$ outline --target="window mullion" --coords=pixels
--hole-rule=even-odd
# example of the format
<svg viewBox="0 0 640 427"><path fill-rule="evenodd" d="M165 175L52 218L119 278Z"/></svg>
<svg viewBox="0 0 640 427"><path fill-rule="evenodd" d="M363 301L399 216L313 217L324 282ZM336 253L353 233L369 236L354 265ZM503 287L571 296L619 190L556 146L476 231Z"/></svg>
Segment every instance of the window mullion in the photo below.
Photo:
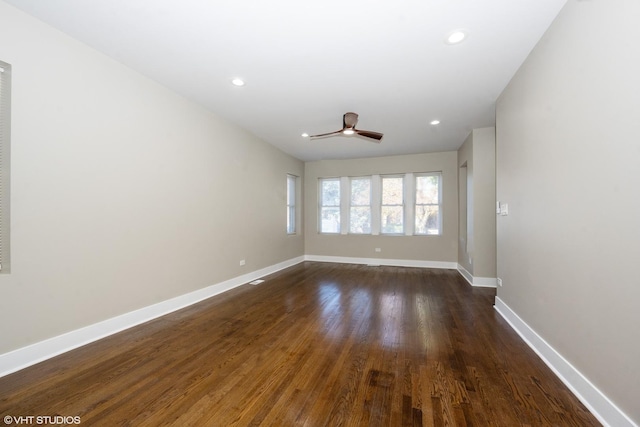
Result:
<svg viewBox="0 0 640 427"><path fill-rule="evenodd" d="M381 227L381 179L380 175L372 175L371 178L371 235L379 235Z"/></svg>
<svg viewBox="0 0 640 427"><path fill-rule="evenodd" d="M409 236L414 234L415 218L415 179L413 173L406 173L404 181L404 209L405 225L404 229L405 235Z"/></svg>
<svg viewBox="0 0 640 427"><path fill-rule="evenodd" d="M340 177L340 214L341 218L340 225L340 234L344 235L348 234L349 230L350 220L350 181L349 177Z"/></svg>

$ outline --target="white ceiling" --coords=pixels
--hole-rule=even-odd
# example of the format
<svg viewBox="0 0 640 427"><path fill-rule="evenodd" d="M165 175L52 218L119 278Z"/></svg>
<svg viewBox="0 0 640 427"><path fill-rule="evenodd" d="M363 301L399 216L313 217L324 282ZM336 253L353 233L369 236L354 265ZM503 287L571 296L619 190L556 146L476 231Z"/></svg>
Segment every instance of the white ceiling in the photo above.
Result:
<svg viewBox="0 0 640 427"><path fill-rule="evenodd" d="M567 0L234 0L5 0L10 3L193 100L301 160L352 158L456 150L473 128L495 125L494 107L496 99ZM301 133L325 133L342 128L342 115L350 110L361 115L357 128L385 133L380 145L358 137L340 137L310 141L301 137ZM467 30L469 37L459 45L446 45L446 36L455 29ZM247 83L244 87L231 86L230 79L241 76ZM442 121L437 127L429 124L434 118Z"/></svg>

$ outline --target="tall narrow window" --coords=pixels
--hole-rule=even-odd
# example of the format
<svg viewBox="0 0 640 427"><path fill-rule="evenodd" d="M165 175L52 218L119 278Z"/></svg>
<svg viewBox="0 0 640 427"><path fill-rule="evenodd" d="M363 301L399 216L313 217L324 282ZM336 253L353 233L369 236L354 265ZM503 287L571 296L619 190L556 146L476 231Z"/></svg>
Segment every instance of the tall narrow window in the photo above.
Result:
<svg viewBox="0 0 640 427"><path fill-rule="evenodd" d="M404 177L400 176L383 176L381 182L382 191L381 204L381 234L402 234L404 231Z"/></svg>
<svg viewBox="0 0 640 427"><path fill-rule="evenodd" d="M333 179L320 179L319 186L320 184L320 218L319 231L322 233L340 233L341 217L340 213L341 209L340 202L341 198L340 185L341 180L338 177Z"/></svg>
<svg viewBox="0 0 640 427"><path fill-rule="evenodd" d="M296 203L297 205L296 196L296 187L297 177L292 175L287 175L287 234L295 234L297 230L296 223Z"/></svg>
<svg viewBox="0 0 640 427"><path fill-rule="evenodd" d="M414 233L421 235L437 235L441 234L441 217L440 213L441 199L441 174L416 175L415 196L415 228Z"/></svg>
<svg viewBox="0 0 640 427"><path fill-rule="evenodd" d="M0 61L0 272L4 273L8 273L10 269L10 257L9 248L10 244L9 231L9 203L10 199L9 195L10 163L10 99L11 65Z"/></svg>
<svg viewBox="0 0 640 427"><path fill-rule="evenodd" d="M351 178L350 210L350 216L349 221L350 223L349 232L356 234L371 234L371 177L366 177L362 178Z"/></svg>

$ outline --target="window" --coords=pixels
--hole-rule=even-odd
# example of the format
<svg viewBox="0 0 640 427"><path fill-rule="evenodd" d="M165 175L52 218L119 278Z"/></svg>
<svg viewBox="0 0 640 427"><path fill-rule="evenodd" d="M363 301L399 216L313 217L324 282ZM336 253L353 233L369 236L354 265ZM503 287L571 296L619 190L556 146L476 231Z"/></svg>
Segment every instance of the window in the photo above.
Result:
<svg viewBox="0 0 640 427"><path fill-rule="evenodd" d="M296 205L297 177L293 175L287 175L287 234L294 234L297 232L296 221Z"/></svg>
<svg viewBox="0 0 640 427"><path fill-rule="evenodd" d="M371 177L365 177L363 178L351 178L349 225L350 223L349 232L355 234L371 234Z"/></svg>
<svg viewBox="0 0 640 427"><path fill-rule="evenodd" d="M333 179L321 179L319 183L320 187L320 210L319 214L320 220L319 228L321 233L340 233L341 229L340 230L341 214L340 216L341 205L340 201L341 197L341 181L338 177Z"/></svg>
<svg viewBox="0 0 640 427"><path fill-rule="evenodd" d="M437 235L441 234L441 217L440 213L441 209L441 174L425 174L415 176L415 226L414 233L420 235Z"/></svg>
<svg viewBox="0 0 640 427"><path fill-rule="evenodd" d="M319 210L318 228L320 233L345 234L394 235L419 236L442 234L442 172L418 173L407 172L402 174L323 178L319 179L319 194L318 198Z"/></svg>
<svg viewBox="0 0 640 427"><path fill-rule="evenodd" d="M404 234L404 176L383 176L381 183L382 190L381 205L381 234Z"/></svg>
<svg viewBox="0 0 640 427"><path fill-rule="evenodd" d="M9 242L10 244L9 233L9 199L10 157L10 100L11 66L8 64L0 61L0 272L4 273L8 273L10 269Z"/></svg>

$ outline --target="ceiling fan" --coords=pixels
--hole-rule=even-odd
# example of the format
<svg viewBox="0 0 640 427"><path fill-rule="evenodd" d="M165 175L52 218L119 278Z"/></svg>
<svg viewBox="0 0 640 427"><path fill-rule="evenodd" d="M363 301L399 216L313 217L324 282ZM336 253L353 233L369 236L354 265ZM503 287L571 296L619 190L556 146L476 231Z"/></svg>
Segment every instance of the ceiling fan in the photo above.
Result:
<svg viewBox="0 0 640 427"><path fill-rule="evenodd" d="M370 131L359 130L355 128L358 121L358 114L351 112L346 112L343 117L343 128L337 131L323 134L313 135L308 138L313 139L322 138L340 135L348 136L357 135L374 140L373 142L379 143L383 136L383 134L381 133Z"/></svg>

